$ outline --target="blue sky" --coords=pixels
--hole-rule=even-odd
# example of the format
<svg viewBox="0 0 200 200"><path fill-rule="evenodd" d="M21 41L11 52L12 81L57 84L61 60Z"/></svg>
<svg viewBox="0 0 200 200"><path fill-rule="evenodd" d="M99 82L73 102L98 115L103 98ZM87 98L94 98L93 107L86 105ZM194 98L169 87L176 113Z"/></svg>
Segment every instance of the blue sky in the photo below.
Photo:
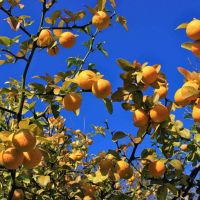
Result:
<svg viewBox="0 0 200 200"><path fill-rule="evenodd" d="M147 61L151 65L158 63L162 65L162 71L166 73L170 91L169 98L173 99L174 92L182 85L183 77L177 71L177 66L182 66L190 70L193 70L188 61L188 57L196 64L196 58L189 52L180 47L181 43L185 42L189 40L186 36L184 30L176 31L175 29L179 24L189 21L193 18L200 18L200 1L196 0L180 0L155 0L151 1L143 0L126 0L120 1L116 0L117 6L117 11L120 15L125 16L128 22L129 31L127 32L119 25L113 21L112 26L104 31L97 37L97 41L106 41L105 48L110 55L107 59L101 53L93 54L89 57L88 62L95 62L99 71L104 74L105 79L110 80L113 86L113 91L122 84L119 75L122 72L116 63L116 58L125 58L131 62L136 59L142 63ZM96 98L91 94L87 93L83 95L83 103L81 109L81 113L78 117L66 111L62 112L66 118L66 124L70 127L83 130L85 125L85 132L91 130L91 124L100 125L107 119L109 123L111 130L122 130L129 133L135 134L137 130L133 127L132 120L132 113L124 111L118 102L114 104L114 112L112 116L108 114L101 100ZM45 51L40 52L35 55L28 74L29 81L34 81L30 78L35 75L43 75L47 72L52 75L59 71L66 71L66 59L70 56L79 56L84 57L86 50L81 44L88 38L79 33L76 46L72 49L62 49L57 57L51 57L47 55ZM1 86L9 77L13 77L19 79L24 67L24 62L19 62L18 64L1 66L0 71L1 76L0 81ZM37 1L32 0L26 1L22 0L25 4L24 14L29 15L36 19L35 25L28 30L34 33L39 22L41 8L41 4ZM96 1L90 0L84 2L80 0L66 1L59 0L54 10L65 8L75 12L84 8L86 11L85 5L89 5L94 6ZM103 140L100 135L94 141L93 148L94 152L108 148L111 144L109 137ZM1 23L0 24L0 35L14 36L22 34L20 31L13 34L5 21L1 20L7 16L0 12ZM177 111L177 118L182 120L182 111ZM142 148L149 145L148 140ZM21 13L21 11L16 10L17 15ZM89 13L87 19L92 18Z"/></svg>

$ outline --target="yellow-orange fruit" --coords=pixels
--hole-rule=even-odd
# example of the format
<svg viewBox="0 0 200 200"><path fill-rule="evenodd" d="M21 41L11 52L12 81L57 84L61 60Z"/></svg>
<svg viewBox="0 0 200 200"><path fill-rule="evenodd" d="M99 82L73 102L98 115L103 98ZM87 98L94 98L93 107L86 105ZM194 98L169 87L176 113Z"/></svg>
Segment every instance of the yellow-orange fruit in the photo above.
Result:
<svg viewBox="0 0 200 200"><path fill-rule="evenodd" d="M72 160L76 161L78 161L82 160L83 156L84 158L84 154L82 152L78 151L76 152L75 152L69 155L71 156L69 156Z"/></svg>
<svg viewBox="0 0 200 200"><path fill-rule="evenodd" d="M0 165L3 165L3 158L2 160L3 151L1 151L0 154Z"/></svg>
<svg viewBox="0 0 200 200"><path fill-rule="evenodd" d="M192 118L193 118L195 122L200 122L200 103L196 104L195 104L192 109Z"/></svg>
<svg viewBox="0 0 200 200"><path fill-rule="evenodd" d="M95 82L92 86L92 92L94 95L95 96L98 98L102 98L103 99L107 97L111 94L112 90L112 87L109 81L108 80L100 79L99 80Z"/></svg>
<svg viewBox="0 0 200 200"><path fill-rule="evenodd" d="M54 56L58 54L59 50L58 46L53 46L55 47L49 48L47 49L47 53L52 56Z"/></svg>
<svg viewBox="0 0 200 200"><path fill-rule="evenodd" d="M186 33L189 38L193 40L200 40L200 20L196 19L194 19L187 25L186 29Z"/></svg>
<svg viewBox="0 0 200 200"><path fill-rule="evenodd" d="M118 190L122 187L121 186L119 182L118 181L115 185L115 189Z"/></svg>
<svg viewBox="0 0 200 200"><path fill-rule="evenodd" d="M193 42L191 46L191 50L194 55L198 57L200 57L200 41L197 41Z"/></svg>
<svg viewBox="0 0 200 200"><path fill-rule="evenodd" d="M167 86L162 86L162 84L159 88L155 89L155 91L159 96L161 99L166 97L168 92L168 90Z"/></svg>
<svg viewBox="0 0 200 200"><path fill-rule="evenodd" d="M46 47L50 45L51 43L52 45L53 39L52 34L49 30L45 29L42 29L40 33L37 40L37 45L41 47Z"/></svg>
<svg viewBox="0 0 200 200"><path fill-rule="evenodd" d="M12 200L24 200L24 193L22 189L15 189L14 194L13 192Z"/></svg>
<svg viewBox="0 0 200 200"><path fill-rule="evenodd" d="M13 135L12 142L16 149L20 150L18 151L26 152L31 150L35 147L36 143L36 137L29 132L30 131L26 129L22 129L24 130L21 130Z"/></svg>
<svg viewBox="0 0 200 200"><path fill-rule="evenodd" d="M149 117L147 113L142 109L138 109L134 111L133 118L134 125L138 127L143 127L147 125L149 120Z"/></svg>
<svg viewBox="0 0 200 200"><path fill-rule="evenodd" d="M92 19L92 24L97 28L100 30L102 30L108 27L110 23L110 18L107 14L107 13L103 11L99 11L95 14L94 15Z"/></svg>
<svg viewBox="0 0 200 200"><path fill-rule="evenodd" d="M125 161L121 160L122 161L118 161L116 165L116 172L119 174L120 178L127 179L131 178L133 174L133 170L130 165L130 164Z"/></svg>
<svg viewBox="0 0 200 200"><path fill-rule="evenodd" d="M93 200L93 197L88 195L86 196L84 196L83 200Z"/></svg>
<svg viewBox="0 0 200 200"><path fill-rule="evenodd" d="M86 141L88 145L92 145L93 142L92 139L87 139Z"/></svg>
<svg viewBox="0 0 200 200"><path fill-rule="evenodd" d="M35 167L41 162L42 158L42 154L39 148L35 147L37 148L30 150L32 151L26 152L23 153L24 157L23 164L26 168L31 169Z"/></svg>
<svg viewBox="0 0 200 200"><path fill-rule="evenodd" d="M180 147L181 150L184 151L188 151L188 144L182 144Z"/></svg>
<svg viewBox="0 0 200 200"><path fill-rule="evenodd" d="M200 89L199 88L199 84L197 82L190 80L192 81L188 81L183 84L182 89L182 93L184 93L182 94L187 93L188 88L185 87L188 86L194 88L196 90ZM197 94L193 95L187 98L187 100L192 101L197 99L200 95L200 94Z"/></svg>
<svg viewBox="0 0 200 200"><path fill-rule="evenodd" d="M83 71L79 74L77 78L78 84L82 89L86 90L90 90L92 89L92 85L96 82L96 75L93 71L89 70L85 70Z"/></svg>
<svg viewBox="0 0 200 200"><path fill-rule="evenodd" d="M108 159L104 159L100 161L99 165L100 171L105 172L109 172L107 171L113 167L113 163L112 160Z"/></svg>
<svg viewBox="0 0 200 200"><path fill-rule="evenodd" d="M89 196L92 197L93 196L96 189L96 187L95 186L88 183L84 183L82 186L83 191L84 189L84 194L85 196Z"/></svg>
<svg viewBox="0 0 200 200"><path fill-rule="evenodd" d="M160 177L165 173L166 169L164 162L160 160L155 161L151 162L148 166L148 170L151 175L156 178Z"/></svg>
<svg viewBox="0 0 200 200"><path fill-rule="evenodd" d="M158 74L158 73L155 68L150 66L151 67L145 67L142 71L142 81L146 84L148 85L151 84L157 80Z"/></svg>
<svg viewBox="0 0 200 200"><path fill-rule="evenodd" d="M176 104L183 107L189 104L190 103L190 99L189 101L188 99L183 97L182 90L182 88L179 88L176 92L174 96L174 100Z"/></svg>
<svg viewBox="0 0 200 200"><path fill-rule="evenodd" d="M63 99L63 107L67 110L71 111L75 111L80 108L82 102L82 98L81 94L77 93L68 93L68 95L67 93Z"/></svg>
<svg viewBox="0 0 200 200"><path fill-rule="evenodd" d="M17 169L21 164L22 166L22 164L24 157L22 152L20 152L15 148L12 147L7 149L3 152L2 157L2 161L4 166L8 169Z"/></svg>
<svg viewBox="0 0 200 200"><path fill-rule="evenodd" d="M65 32L63 33L62 33L59 39L59 42L61 45L62 46L65 48L71 48L75 45L76 41L76 37L73 33L69 32Z"/></svg>
<svg viewBox="0 0 200 200"><path fill-rule="evenodd" d="M151 118L153 122L160 123L164 121L168 118L169 114L169 112L167 108L166 106L165 108L165 106L161 104L158 104L154 106L150 111L150 118Z"/></svg>

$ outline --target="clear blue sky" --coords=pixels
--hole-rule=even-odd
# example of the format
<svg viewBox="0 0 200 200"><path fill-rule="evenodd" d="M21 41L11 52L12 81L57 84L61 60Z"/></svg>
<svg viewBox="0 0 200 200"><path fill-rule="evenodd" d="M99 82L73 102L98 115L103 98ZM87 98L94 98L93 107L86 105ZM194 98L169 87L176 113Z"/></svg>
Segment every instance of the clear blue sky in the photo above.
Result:
<svg viewBox="0 0 200 200"><path fill-rule="evenodd" d="M189 21L193 18L200 18L200 0L155 0L151 1L145 0L124 0L122 1L116 0L117 6L117 12L126 17L128 22L129 31L127 32L119 25L115 23L109 28L101 33L97 39L100 41L106 41L105 48L109 54L108 59L98 53L90 56L87 62L95 62L99 71L106 76L104 78L110 80L113 86L113 91L123 83L119 78L120 70L116 63L116 59L120 57L128 60L132 62L136 58L140 63L148 61L150 65L158 63L162 65L162 71L166 73L170 91L169 98L173 100L173 93L182 85L183 77L177 71L177 66L183 66L188 69L192 69L188 62L188 58L192 59L195 63L196 60L192 54L180 47L181 43L188 41L184 31L175 31L175 28L181 23ZM62 112L66 118L67 126L77 129L83 130L85 120L85 131L91 130L90 124L103 125L104 119L108 120L111 130L122 130L129 133L135 134L137 130L133 127L132 120L132 114L123 110L118 102L114 104L114 112L112 116L108 114L104 106L102 101L97 99L91 94L88 93L83 95L83 103L81 109L81 113L78 117L66 111ZM46 72L52 75L59 71L66 71L66 58L70 56L84 56L86 50L81 44L87 39L80 34L79 35L76 46L72 50L62 49L57 57L50 57L43 51L35 55L28 74L28 79L35 75L42 75ZM1 76L0 81L1 86L10 76L19 79L24 67L23 62L18 64L1 66L0 71ZM86 11L85 5L94 5L96 1L92 0L84 1L80 0L66 1L59 0L55 8L56 9L66 8L75 12L84 8ZM41 6L38 0L31 0L29 1L24 1L26 6L24 10L24 14L32 16L37 19L36 23L30 30L34 33L37 24L38 26ZM111 145L109 138L103 139L99 135L94 141L93 150L97 151L105 149ZM8 25L1 19L7 17L0 11L0 35L13 36ZM182 119L182 112L178 111L177 119ZM20 31L13 35L21 35ZM89 13L88 18L92 17Z"/></svg>

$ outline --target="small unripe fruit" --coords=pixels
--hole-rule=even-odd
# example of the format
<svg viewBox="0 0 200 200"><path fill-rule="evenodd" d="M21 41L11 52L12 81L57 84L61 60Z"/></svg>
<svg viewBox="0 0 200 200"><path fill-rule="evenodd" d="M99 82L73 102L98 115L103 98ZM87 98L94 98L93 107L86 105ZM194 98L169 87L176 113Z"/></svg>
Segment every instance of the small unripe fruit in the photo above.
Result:
<svg viewBox="0 0 200 200"><path fill-rule="evenodd" d="M68 95L67 93L63 99L63 106L66 110L71 111L75 111L80 108L82 102L82 98L81 94L77 93L68 93Z"/></svg>
<svg viewBox="0 0 200 200"><path fill-rule="evenodd" d="M184 151L188 151L188 144L182 144L180 147L181 150Z"/></svg>
<svg viewBox="0 0 200 200"><path fill-rule="evenodd" d="M99 11L95 14L94 15L92 19L92 24L97 28L100 30L102 30L108 27L110 23L110 18L107 14L107 13L103 11Z"/></svg>
<svg viewBox="0 0 200 200"><path fill-rule="evenodd" d="M54 46L56 47L49 48L47 49L47 53L52 56L54 56L58 54L59 50L58 46Z"/></svg>
<svg viewBox="0 0 200 200"><path fill-rule="evenodd" d="M26 152L31 150L35 147L36 143L36 137L29 132L30 131L26 129L22 129L24 130L21 130L13 135L12 140L12 142L16 149L17 149L22 152Z"/></svg>
<svg viewBox="0 0 200 200"><path fill-rule="evenodd" d="M109 81L108 80L100 79L99 80L95 82L92 86L92 92L94 95L95 96L98 98L99 98L103 99L107 97L111 94L112 90L112 87Z"/></svg>
<svg viewBox="0 0 200 200"><path fill-rule="evenodd" d="M59 39L59 43L60 43L62 47L67 48L71 48L75 45L76 41L76 37L73 33L69 32L65 32L61 34Z"/></svg>

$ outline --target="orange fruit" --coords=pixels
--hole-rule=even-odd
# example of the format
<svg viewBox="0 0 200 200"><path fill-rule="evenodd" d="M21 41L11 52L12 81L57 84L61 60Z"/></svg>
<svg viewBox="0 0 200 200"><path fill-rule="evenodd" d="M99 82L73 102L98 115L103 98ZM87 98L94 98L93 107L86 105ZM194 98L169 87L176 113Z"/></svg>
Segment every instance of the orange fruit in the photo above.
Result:
<svg viewBox="0 0 200 200"><path fill-rule="evenodd" d="M108 159L104 159L100 161L99 166L101 172L107 172L110 170L108 169L112 169L110 168L114 165L113 164L112 160Z"/></svg>
<svg viewBox="0 0 200 200"><path fill-rule="evenodd" d="M26 152L31 150L35 147L36 143L36 137L29 132L30 131L26 129L22 129L24 130L21 130L14 134L12 138L12 142L16 149L17 149L22 152Z"/></svg>
<svg viewBox="0 0 200 200"><path fill-rule="evenodd" d="M162 86L162 84L159 88L155 89L155 91L159 96L161 99L166 97L168 92L168 90L167 86Z"/></svg>
<svg viewBox="0 0 200 200"><path fill-rule="evenodd" d="M196 90L200 89L199 88L199 84L196 82L192 80L190 81L188 81L183 84L182 89L182 93L184 93L182 94L187 93L188 88L186 88L187 86L190 87L194 88ZM200 95L200 94L197 94L193 95L187 98L187 100L192 101L197 99Z"/></svg>
<svg viewBox="0 0 200 200"><path fill-rule="evenodd" d="M166 169L164 162L160 160L158 160L151 162L148 166L148 170L151 175L156 178L160 177L165 173Z"/></svg>
<svg viewBox="0 0 200 200"><path fill-rule="evenodd" d="M0 154L0 165L3 165L3 161L2 154L3 156L3 151L1 151Z"/></svg>
<svg viewBox="0 0 200 200"><path fill-rule="evenodd" d="M154 106L150 111L150 118L151 118L153 122L160 123L164 121L168 118L169 114L169 112L167 108L166 106L165 108L165 106L161 104L158 104Z"/></svg>
<svg viewBox="0 0 200 200"><path fill-rule="evenodd" d="M40 33L37 40L37 45L41 47L46 47L50 45L51 43L52 45L53 39L52 34L50 30L46 29L42 29Z"/></svg>
<svg viewBox="0 0 200 200"><path fill-rule="evenodd" d="M191 50L194 55L198 57L200 57L200 41L197 41L193 42L191 46Z"/></svg>
<svg viewBox="0 0 200 200"><path fill-rule="evenodd" d="M42 154L39 148L35 147L37 148L30 150L32 151L26 152L23 153L24 157L23 164L26 168L31 169L35 167L41 162L42 158Z"/></svg>
<svg viewBox="0 0 200 200"><path fill-rule="evenodd" d="M143 83L147 85L151 84L157 80L158 74L158 73L154 67L148 66L150 67L144 67L142 70L142 81L145 82Z"/></svg>
<svg viewBox="0 0 200 200"><path fill-rule="evenodd" d="M125 161L121 160L122 161L118 161L116 165L116 172L119 174L120 178L127 179L131 178L133 175L133 170L130 165L130 164Z"/></svg>
<svg viewBox="0 0 200 200"><path fill-rule="evenodd" d="M68 93L68 95L67 93L63 99L63 106L66 110L71 111L75 111L80 108L82 102L82 98L81 94L77 93Z"/></svg>
<svg viewBox="0 0 200 200"><path fill-rule="evenodd" d="M54 56L58 54L59 50L58 46L55 46L51 48L47 48L47 53L52 56Z"/></svg>
<svg viewBox="0 0 200 200"><path fill-rule="evenodd" d="M93 200L93 197L88 195L84 196L83 200Z"/></svg>
<svg viewBox="0 0 200 200"><path fill-rule="evenodd" d="M192 118L193 118L195 122L200 122L200 103L196 104L195 104L192 109Z"/></svg>
<svg viewBox="0 0 200 200"><path fill-rule="evenodd" d="M186 28L186 33L189 38L193 40L199 40L200 38L200 20L196 19L194 19L189 23L188 24Z"/></svg>
<svg viewBox="0 0 200 200"><path fill-rule="evenodd" d="M107 14L107 13L103 11L99 11L95 14L94 15L92 19L92 24L97 28L100 30L102 30L108 27L110 23L110 18Z"/></svg>
<svg viewBox="0 0 200 200"><path fill-rule="evenodd" d="M13 192L12 200L24 200L24 193L22 189L15 189L14 194Z"/></svg>
<svg viewBox="0 0 200 200"><path fill-rule="evenodd" d="M143 127L147 125L149 120L149 117L147 113L142 109L138 109L134 111L133 118L134 125L138 127Z"/></svg>
<svg viewBox="0 0 200 200"><path fill-rule="evenodd" d="M92 92L94 95L95 96L98 98L99 98L103 99L107 97L111 94L112 90L112 87L109 81L108 80L100 79L99 80L95 82L92 86Z"/></svg>
<svg viewBox="0 0 200 200"><path fill-rule="evenodd" d="M89 70L85 70L83 71L79 74L77 78L78 84L82 89L86 90L90 90L92 89L92 85L96 82L96 75L93 71Z"/></svg>
<svg viewBox="0 0 200 200"><path fill-rule="evenodd" d="M3 150L2 157L2 161L4 166L8 169L16 169L21 165L22 165L23 160L24 158L23 153L18 151L16 148L12 147L9 148L4 151Z"/></svg>
<svg viewBox="0 0 200 200"><path fill-rule="evenodd" d="M188 151L188 144L182 144L180 147L181 150L184 151Z"/></svg>
<svg viewBox="0 0 200 200"><path fill-rule="evenodd" d="M59 42L61 45L62 46L65 48L71 48L75 45L76 41L76 37L73 33L69 32L65 32L61 34L59 40Z"/></svg>
<svg viewBox="0 0 200 200"><path fill-rule="evenodd" d="M70 154L69 158L70 158L75 161L79 161L82 160L83 156L84 158L84 154L82 152L78 151L76 152L72 152L74 153Z"/></svg>
<svg viewBox="0 0 200 200"><path fill-rule="evenodd" d="M174 96L174 100L177 105L183 107L189 104L190 103L190 99L189 101L186 97L185 99L184 97L181 91L182 91L182 88L179 88L176 92Z"/></svg>

